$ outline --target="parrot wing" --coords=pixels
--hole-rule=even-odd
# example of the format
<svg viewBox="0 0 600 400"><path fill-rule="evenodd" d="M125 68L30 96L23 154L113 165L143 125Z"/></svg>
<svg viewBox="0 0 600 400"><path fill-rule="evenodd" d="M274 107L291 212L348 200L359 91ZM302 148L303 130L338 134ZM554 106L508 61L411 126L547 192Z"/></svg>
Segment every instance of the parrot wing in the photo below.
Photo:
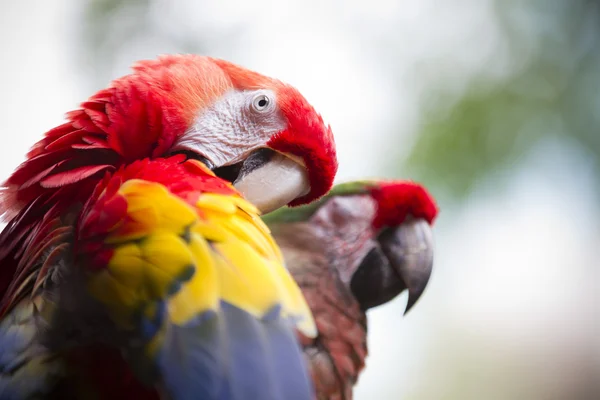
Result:
<svg viewBox="0 0 600 400"><path fill-rule="evenodd" d="M55 269L62 281L44 291L44 304L51 304L47 329L37 329L51 349L61 347L69 332L88 332L87 343L104 343L122 350L123 356L140 381L156 387L169 398L244 399L311 399L313 395L311 382L293 327L314 337L315 326L302 294L285 268L281 254L256 208L241 197L229 183L218 178L200 162L174 157L169 159L145 160L136 162L107 177L84 206L73 228L68 230L74 237L74 243L68 246L72 265L62 249L63 257L50 261L50 257L60 245L41 258L54 266L42 266L38 271ZM11 336L5 332L15 326L5 317L2 325L9 325L0 334L0 349L11 346ZM21 298L33 294L21 283L12 298ZM56 228L48 241L60 237L61 228ZM104 316L109 323L87 326L92 321L103 321ZM20 308L9 308L11 319ZM7 368L0 360L0 374Z"/></svg>

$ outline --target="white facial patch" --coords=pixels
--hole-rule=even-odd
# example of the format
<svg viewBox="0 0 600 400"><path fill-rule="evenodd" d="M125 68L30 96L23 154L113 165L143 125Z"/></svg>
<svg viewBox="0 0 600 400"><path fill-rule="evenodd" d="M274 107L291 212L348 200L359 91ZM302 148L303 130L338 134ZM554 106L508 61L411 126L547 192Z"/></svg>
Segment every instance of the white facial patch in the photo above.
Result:
<svg viewBox="0 0 600 400"><path fill-rule="evenodd" d="M172 150L190 150L205 157L217 167L234 163L243 160L253 151L261 147L275 134L286 128L286 121L278 108L275 93L269 90L262 89L247 91L232 90L226 93L214 103L200 113L193 124L183 136L175 144Z"/></svg>

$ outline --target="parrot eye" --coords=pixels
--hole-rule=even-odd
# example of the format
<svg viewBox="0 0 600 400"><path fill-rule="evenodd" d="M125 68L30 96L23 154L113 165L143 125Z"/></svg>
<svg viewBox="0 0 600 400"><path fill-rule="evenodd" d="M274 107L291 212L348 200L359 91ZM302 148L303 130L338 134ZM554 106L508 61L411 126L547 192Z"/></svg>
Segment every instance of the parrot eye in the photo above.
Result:
<svg viewBox="0 0 600 400"><path fill-rule="evenodd" d="M252 109L256 112L263 113L270 110L270 106L273 102L271 98L267 95L263 93L256 95L253 99L251 105Z"/></svg>

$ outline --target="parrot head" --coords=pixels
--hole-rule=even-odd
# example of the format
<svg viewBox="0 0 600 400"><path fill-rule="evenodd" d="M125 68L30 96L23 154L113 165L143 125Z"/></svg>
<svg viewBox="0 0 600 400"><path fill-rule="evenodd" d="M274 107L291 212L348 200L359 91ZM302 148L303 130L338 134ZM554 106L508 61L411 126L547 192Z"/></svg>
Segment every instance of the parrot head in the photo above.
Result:
<svg viewBox="0 0 600 400"><path fill-rule="evenodd" d="M303 249L314 254L324 255L327 265L335 270L342 294L350 293L364 311L387 302L408 289L409 296L405 313L411 309L426 288L432 270L433 260L433 247L432 226L439 210L435 201L423 187L413 182L372 180L360 181L337 185L325 196L313 204L294 209L281 209L263 217L273 231L274 236L283 249L296 247L286 242L297 240L303 243ZM304 265L294 270L295 265L302 263L286 258L293 274L299 281L302 288L307 269Z"/></svg>
<svg viewBox="0 0 600 400"><path fill-rule="evenodd" d="M188 158L200 160L218 176L227 180L264 214L286 204L293 206L308 203L324 195L331 187L337 168L335 144L331 130L304 97L292 86L223 60L195 55L167 55L136 63L131 74L115 79L109 87L98 92L81 105L80 109L67 114L67 122L47 132L44 138L34 145L27 158L4 184L0 211L7 220L39 198L58 200L65 197L70 200L84 192L89 193L106 172L145 158L158 158L182 153ZM83 181L91 184L72 185Z"/></svg>

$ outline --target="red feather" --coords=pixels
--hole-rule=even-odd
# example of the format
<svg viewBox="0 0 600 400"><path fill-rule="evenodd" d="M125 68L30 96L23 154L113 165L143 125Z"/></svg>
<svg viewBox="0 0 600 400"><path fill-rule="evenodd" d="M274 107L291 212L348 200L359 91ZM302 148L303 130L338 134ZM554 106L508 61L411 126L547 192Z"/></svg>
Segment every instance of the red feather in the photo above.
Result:
<svg viewBox="0 0 600 400"><path fill-rule="evenodd" d="M66 148L56 152L40 154L22 163L13 173L4 186L7 187L13 187L16 191L26 189L22 186L27 182L30 187L30 182L35 176L39 175L47 169L54 166L55 167L57 163L69 161L69 152ZM2 203L2 207L6 207L6 205ZM32 199L40 196L34 196Z"/></svg>
<svg viewBox="0 0 600 400"><path fill-rule="evenodd" d="M106 148L110 148L107 141L101 137L99 136L89 135L87 135L82 137L82 141L85 143L93 145L102 145L108 147Z"/></svg>
<svg viewBox="0 0 600 400"><path fill-rule="evenodd" d="M29 276L28 270L39 264L28 262L39 249L41 236L52 234L57 227L44 225L49 221L78 212L102 182L102 173L110 169L121 170L124 179L137 168L141 178L152 176L150 172L141 172L141 164L126 170L121 168L140 159L162 157L166 155L176 140L183 134L201 109L232 87L254 87L258 84L268 85L278 91L282 110L289 121L290 129L276 136L269 144L275 149L304 157L311 182L311 193L293 203L300 204L322 196L330 187L337 168L334 143L330 130L312 108L296 90L279 82L223 61L192 55L174 55L141 62L134 66L133 73L114 80L108 88L101 90L81 104L80 109L66 113L67 122L48 131L42 139L31 148L28 157L7 180L0 191L0 214L9 224L0 236L0 294L11 284L20 288L20 279ZM195 189L210 190L216 193L230 193L234 191L229 184L213 177L203 176L192 183L173 185L168 173L183 173L187 167L179 167L180 171L165 171L165 166L153 165L156 180L183 194L182 198L193 198ZM10 294L5 294L0 303L0 315L15 303ZM18 271L18 265L27 265L26 272ZM16 275L20 276L17 282L12 282Z"/></svg>
<svg viewBox="0 0 600 400"><path fill-rule="evenodd" d="M33 283L32 293L35 294L40 286L42 285L50 268L54 265L54 263L64 256L64 252L68 249L70 245L67 241L54 248L46 258L44 262L37 275L36 281ZM55 242L62 240L64 240L66 235L60 235L56 237Z"/></svg>
<svg viewBox="0 0 600 400"><path fill-rule="evenodd" d="M23 189L27 188L33 185L38 183L55 169L69 160L64 160L52 165L46 169L36 175L35 175L27 181L22 184L20 188Z"/></svg>
<svg viewBox="0 0 600 400"><path fill-rule="evenodd" d="M43 204L45 199L41 197L32 202L15 217L9 223L5 228L0 235L0 243L6 244L4 246L0 246L0 259L4 259L19 244L21 244L20 240L22 236L30 232L32 226L39 222L38 218L43 217Z"/></svg>
<svg viewBox="0 0 600 400"><path fill-rule="evenodd" d="M86 267L94 269L105 268L112 254L112 250L102 245L105 235L117 228L127 216L127 201L117 192L121 185L128 180L135 179L158 183L164 186L174 194L191 204L195 203L201 193L206 192L228 195L241 196L231 184L215 176L207 170L200 168L196 165L197 161L187 160L181 154L165 159L146 159L138 161L123 167L113 174L106 177L96 188L93 194L83 208L76 229L76 240L74 252L76 256L83 255L86 260Z"/></svg>
<svg viewBox="0 0 600 400"><path fill-rule="evenodd" d="M293 87L286 86L279 90L278 98L280 107L288 120L288 129L273 136L267 144L272 148L283 153L289 153L301 157L306 164L311 188L308 194L293 201L288 205L295 206L310 203L328 192L331 188L338 168L335 143L332 132L330 127L325 125L321 117L299 92Z"/></svg>
<svg viewBox="0 0 600 400"><path fill-rule="evenodd" d="M45 151L52 152L61 149L67 148L71 145L76 143L81 142L83 133L88 133L83 130L79 129L68 133L58 137L47 145L46 146Z"/></svg>
<svg viewBox="0 0 600 400"><path fill-rule="evenodd" d="M73 169L51 175L40 181L40 185L45 188L56 188L81 181L101 171L114 167L110 165L99 165L95 166L86 166Z"/></svg>
<svg viewBox="0 0 600 400"><path fill-rule="evenodd" d="M15 292L37 264L36 256L43 247L43 239L47 236L57 235L52 221L77 209L89 199L95 187L101 180L101 172L111 168L119 168L125 162L165 152L177 135L185 131L190 111L195 114L195 110L181 110L183 103L168 99L174 96L160 89L154 96L148 94L160 86L155 83L165 77L156 73L153 78L147 74L135 73L113 81L112 87L100 91L81 105L81 109L67 113L67 122L52 129L28 151L28 159L20 165L4 184L0 196L0 214L11 220L0 236L0 292L3 296L0 302L0 316L13 305L19 294ZM143 104L149 100L154 104Z"/></svg>
<svg viewBox="0 0 600 400"><path fill-rule="evenodd" d="M100 149L110 149L110 146L107 144L87 144L89 145L83 144L75 144L71 145L72 150L73 149L85 150Z"/></svg>
<svg viewBox="0 0 600 400"><path fill-rule="evenodd" d="M374 228L380 228L384 226L394 226L402 223L409 214L416 218L424 218L428 223L432 224L438 213L438 208L433 197L427 191L423 186L413 182L396 182L392 181L378 184L371 189L371 195L377 201L378 207L377 213L373 223Z"/></svg>

